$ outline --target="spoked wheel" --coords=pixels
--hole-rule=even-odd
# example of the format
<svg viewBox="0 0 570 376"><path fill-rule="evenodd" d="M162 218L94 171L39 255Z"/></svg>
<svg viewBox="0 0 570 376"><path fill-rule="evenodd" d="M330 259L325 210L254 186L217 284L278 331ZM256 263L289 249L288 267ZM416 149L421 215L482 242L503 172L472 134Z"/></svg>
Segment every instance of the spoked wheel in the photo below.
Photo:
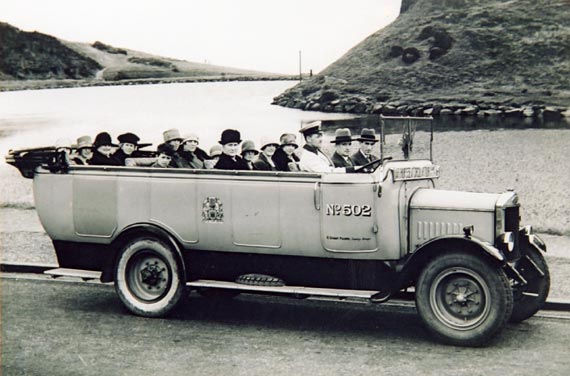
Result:
<svg viewBox="0 0 570 376"><path fill-rule="evenodd" d="M541 252L533 247L529 247L526 251L526 255L518 262L516 268L523 277L527 280L527 284L523 286L513 288L514 302L513 312L510 319L511 322L520 322L531 317L543 307L549 294L550 284L550 276L548 266Z"/></svg>
<svg viewBox="0 0 570 376"><path fill-rule="evenodd" d="M181 262L171 247L158 239L150 238L139 238L126 245L119 256L115 271L115 288L121 300L130 311L138 315L150 317L163 316L172 310L180 300L185 289L185 281L183 269Z"/></svg>
<svg viewBox="0 0 570 376"><path fill-rule="evenodd" d="M501 330L511 314L512 308L512 294L507 277L500 266L491 264L480 256L460 252L445 254L434 259L428 264L421 274L417 284L416 303L420 316L428 329L435 337L448 344L468 346L478 346L484 344Z"/></svg>

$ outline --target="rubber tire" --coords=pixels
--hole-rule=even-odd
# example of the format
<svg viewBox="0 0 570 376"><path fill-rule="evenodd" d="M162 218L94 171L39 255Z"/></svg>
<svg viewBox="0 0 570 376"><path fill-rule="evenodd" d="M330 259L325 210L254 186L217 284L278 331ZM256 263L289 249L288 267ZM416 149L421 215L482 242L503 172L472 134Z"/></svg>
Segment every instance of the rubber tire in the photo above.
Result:
<svg viewBox="0 0 570 376"><path fill-rule="evenodd" d="M513 304L512 292L508 278L500 266L485 258L487 256L461 252L449 252L436 257L430 261L422 271L416 285L416 307L423 322L430 333L437 339L446 344L462 346L481 346L485 344L502 330L511 315ZM488 311L485 318L476 327L464 330L451 327L438 317L431 302L430 295L432 285L445 273L453 273L455 269L469 271L480 278L480 286L488 290ZM455 273L459 276L465 274L461 273Z"/></svg>
<svg viewBox="0 0 570 376"><path fill-rule="evenodd" d="M523 321L531 317L539 311L544 305L548 296L550 288L550 275L548 266L544 257L540 251L533 247L529 247L526 251L527 256L545 273L544 277L536 276L533 277L527 273L522 272L523 277L527 280L528 284L523 291L528 292L538 293L539 297L523 296L518 296L516 292L513 311L509 321L515 323Z"/></svg>
<svg viewBox="0 0 570 376"><path fill-rule="evenodd" d="M166 315L174 309L180 301L186 290L184 270L180 258L172 248L164 242L154 237L144 237L134 239L123 248L117 260L115 271L115 289L121 301L133 314L146 317L161 317ZM162 264L166 266L166 288L160 296L152 300L137 296L135 283L131 279L136 278L137 274L130 265L141 257L153 257L161 260Z"/></svg>

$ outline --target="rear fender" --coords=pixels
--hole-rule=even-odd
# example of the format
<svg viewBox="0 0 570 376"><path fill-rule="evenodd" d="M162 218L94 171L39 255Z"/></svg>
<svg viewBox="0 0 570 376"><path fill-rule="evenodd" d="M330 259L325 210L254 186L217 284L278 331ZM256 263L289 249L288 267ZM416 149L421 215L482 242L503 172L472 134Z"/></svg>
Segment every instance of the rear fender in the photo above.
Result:
<svg viewBox="0 0 570 376"><path fill-rule="evenodd" d="M506 258L501 251L488 243L474 237L467 237L459 235L448 235L435 238L423 244L400 266L401 270L396 289L400 289L412 285L419 276L423 268L431 259L444 252L453 250L477 253L500 266L504 265Z"/></svg>
<svg viewBox="0 0 570 376"><path fill-rule="evenodd" d="M153 236L167 243L175 252L181 264L184 275L186 275L186 269L180 246L172 235L166 230L154 224L144 223L138 223L126 227L117 237L112 244L112 256L108 258L103 270L101 278L101 282L114 282L114 271L119 253L128 242L138 237L147 236Z"/></svg>

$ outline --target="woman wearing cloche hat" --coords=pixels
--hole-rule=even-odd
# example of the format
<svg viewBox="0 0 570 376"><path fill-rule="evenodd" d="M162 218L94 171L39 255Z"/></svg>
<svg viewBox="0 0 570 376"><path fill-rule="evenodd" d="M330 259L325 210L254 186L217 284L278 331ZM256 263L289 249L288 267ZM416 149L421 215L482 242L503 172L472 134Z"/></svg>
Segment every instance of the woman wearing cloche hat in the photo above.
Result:
<svg viewBox="0 0 570 376"><path fill-rule="evenodd" d="M87 165L89 161L93 155L92 144L92 140L90 136L86 135L78 138L75 146L76 152L76 156L72 159L72 163L76 165Z"/></svg>
<svg viewBox="0 0 570 376"><path fill-rule="evenodd" d="M90 165L101 165L120 166L124 165L120 161L112 157L113 148L118 146L113 143L110 135L106 132L100 132L96 137L93 145L94 151L93 156L89 162Z"/></svg>
<svg viewBox="0 0 570 376"><path fill-rule="evenodd" d="M272 159L278 171L299 171L298 162L299 164L299 157L294 153L298 146L295 134L285 133L280 136L280 145L273 156Z"/></svg>

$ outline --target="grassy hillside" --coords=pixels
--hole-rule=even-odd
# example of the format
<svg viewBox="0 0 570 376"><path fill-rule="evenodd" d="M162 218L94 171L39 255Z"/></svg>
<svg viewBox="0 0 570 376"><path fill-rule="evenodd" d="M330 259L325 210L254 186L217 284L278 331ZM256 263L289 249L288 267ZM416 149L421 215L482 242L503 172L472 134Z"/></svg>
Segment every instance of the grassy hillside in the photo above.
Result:
<svg viewBox="0 0 570 376"><path fill-rule="evenodd" d="M395 22L370 36L312 79L307 80L276 98L274 103L282 106L325 111L419 115L423 114L456 113L463 115L493 115L497 113L518 116L536 116L545 112L555 117L570 106L570 4L563 0L452 0L419 0L405 2L405 10Z"/></svg>
<svg viewBox="0 0 570 376"><path fill-rule="evenodd" d="M11 90L120 84L172 82L191 82L205 80L232 80L281 79L288 78L281 75L192 62L157 56L137 51L116 47L97 41L92 44L64 41L42 33L22 31L6 23L0 23L0 90Z"/></svg>

